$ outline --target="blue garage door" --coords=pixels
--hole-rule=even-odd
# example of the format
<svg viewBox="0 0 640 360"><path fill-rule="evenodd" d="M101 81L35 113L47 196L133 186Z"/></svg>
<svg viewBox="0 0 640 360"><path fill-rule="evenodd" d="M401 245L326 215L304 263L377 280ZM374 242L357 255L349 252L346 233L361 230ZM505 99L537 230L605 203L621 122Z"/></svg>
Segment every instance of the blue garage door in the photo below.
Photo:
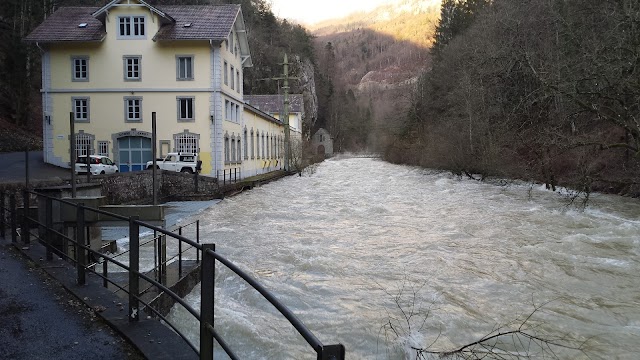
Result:
<svg viewBox="0 0 640 360"><path fill-rule="evenodd" d="M152 160L152 156L151 139L143 137L124 137L119 139L118 138L119 156L119 164L120 172L138 171L146 169L146 162Z"/></svg>

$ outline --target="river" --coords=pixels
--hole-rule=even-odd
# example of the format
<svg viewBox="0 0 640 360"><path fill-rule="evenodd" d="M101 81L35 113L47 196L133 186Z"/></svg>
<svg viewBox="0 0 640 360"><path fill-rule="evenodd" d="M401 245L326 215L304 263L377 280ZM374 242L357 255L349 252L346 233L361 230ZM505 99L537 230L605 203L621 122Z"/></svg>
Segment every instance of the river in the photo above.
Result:
<svg viewBox="0 0 640 360"><path fill-rule="evenodd" d="M528 322L538 334L549 337L563 334L578 339L592 338L583 346L588 356L595 359L637 359L640 353L640 208L639 200L595 193L585 211L568 205L567 198L536 185L512 184L503 186L458 178L447 173L390 164L377 159L346 158L324 161L313 174L280 180L227 199L199 214L204 242L215 242L217 251L246 269L271 290L326 344L344 343L348 359L411 359L410 345L444 351L480 338L499 325L521 320L544 303ZM228 271L218 268L216 278L216 328L242 359L315 359L313 351L286 321L248 285ZM170 316L197 342L198 326L187 313L175 308ZM406 321L393 321L398 338L384 324L403 317L397 302L407 315L414 308L410 332ZM563 358L586 358L585 354L559 351ZM199 287L187 299L198 308ZM216 344L216 359L224 358L220 348ZM534 357L543 356L532 349Z"/></svg>

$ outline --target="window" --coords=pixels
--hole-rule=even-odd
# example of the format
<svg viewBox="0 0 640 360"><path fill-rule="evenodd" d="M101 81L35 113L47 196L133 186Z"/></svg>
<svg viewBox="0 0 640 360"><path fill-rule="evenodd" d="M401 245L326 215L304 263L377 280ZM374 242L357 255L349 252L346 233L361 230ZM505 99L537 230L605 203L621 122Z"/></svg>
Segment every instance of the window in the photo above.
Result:
<svg viewBox="0 0 640 360"><path fill-rule="evenodd" d="M261 148L261 158L264 159L266 158L265 147L265 139L264 132L261 137L262 137Z"/></svg>
<svg viewBox="0 0 640 360"><path fill-rule="evenodd" d="M224 84L227 85L228 85L228 64L225 60L224 65L224 70L223 68L224 74Z"/></svg>
<svg viewBox="0 0 640 360"><path fill-rule="evenodd" d="M232 162L236 162L236 141L235 136L232 136L231 141L231 152L230 161Z"/></svg>
<svg viewBox="0 0 640 360"><path fill-rule="evenodd" d="M235 108L236 114L236 121L239 122L241 121L240 109L240 105L236 105L236 110Z"/></svg>
<svg viewBox="0 0 640 360"><path fill-rule="evenodd" d="M250 136L251 140L250 149L251 159L254 159L255 157L255 146L254 142L255 142L254 136L254 132L252 128Z"/></svg>
<svg viewBox="0 0 640 360"><path fill-rule="evenodd" d="M186 131L179 134L174 134L175 151L179 152L192 153L197 153L199 149L199 135Z"/></svg>
<svg viewBox="0 0 640 360"><path fill-rule="evenodd" d="M236 77L237 89L238 93L241 93L241 86L240 77L240 73L237 69L236 72Z"/></svg>
<svg viewBox="0 0 640 360"><path fill-rule="evenodd" d="M108 146L109 142L107 141L99 141L98 144L98 155L105 156L109 156Z"/></svg>
<svg viewBox="0 0 640 360"><path fill-rule="evenodd" d="M72 57L72 81L89 81L89 72L88 67L89 57Z"/></svg>
<svg viewBox="0 0 640 360"><path fill-rule="evenodd" d="M194 80L193 70L194 64L193 65L194 60L194 56L176 56L177 76L177 80Z"/></svg>
<svg viewBox="0 0 640 360"><path fill-rule="evenodd" d="M124 68L124 81L141 81L141 56L123 56Z"/></svg>
<svg viewBox="0 0 640 360"><path fill-rule="evenodd" d="M242 161L242 154L241 149L242 151L241 142L240 136L238 136L237 143L237 157L236 159L238 163L241 163Z"/></svg>
<svg viewBox="0 0 640 360"><path fill-rule="evenodd" d="M243 141L244 147L244 159L247 160L248 160L249 156L248 149L248 132L245 126L244 133Z"/></svg>
<svg viewBox="0 0 640 360"><path fill-rule="evenodd" d="M231 80L231 84L230 86L233 91L235 87L234 75L235 69L234 71L234 66L231 66L230 69Z"/></svg>
<svg viewBox="0 0 640 360"><path fill-rule="evenodd" d="M89 114L89 97L72 97L72 102L74 117L75 122L89 122L90 119Z"/></svg>
<svg viewBox="0 0 640 360"><path fill-rule="evenodd" d="M194 97L177 97L178 115L178 121L195 121L194 112Z"/></svg>
<svg viewBox="0 0 640 360"><path fill-rule="evenodd" d="M89 134L87 134L82 131L75 134L75 147L76 157L86 155L91 155L93 152L93 142L96 136Z"/></svg>
<svg viewBox="0 0 640 360"><path fill-rule="evenodd" d="M234 32L231 32L229 40L229 46L232 52L235 54L234 36L235 35Z"/></svg>
<svg viewBox="0 0 640 360"><path fill-rule="evenodd" d="M140 97L124 97L125 109L125 122L142 122L142 110L141 112L142 98Z"/></svg>
<svg viewBox="0 0 640 360"><path fill-rule="evenodd" d="M230 161L230 156L229 138L228 134L225 134L224 141L224 153L225 163L229 163Z"/></svg>
<svg viewBox="0 0 640 360"><path fill-rule="evenodd" d="M225 101L225 119L230 121L231 119L231 105L230 101L226 100Z"/></svg>
<svg viewBox="0 0 640 360"><path fill-rule="evenodd" d="M145 38L146 34L145 29L145 16L121 16L118 21L119 29L118 34L118 38Z"/></svg>

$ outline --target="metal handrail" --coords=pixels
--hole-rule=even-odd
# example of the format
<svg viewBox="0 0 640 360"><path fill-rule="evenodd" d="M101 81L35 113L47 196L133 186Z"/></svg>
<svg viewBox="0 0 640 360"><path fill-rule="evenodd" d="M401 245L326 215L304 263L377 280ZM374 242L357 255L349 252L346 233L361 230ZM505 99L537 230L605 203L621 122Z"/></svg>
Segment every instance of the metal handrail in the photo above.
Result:
<svg viewBox="0 0 640 360"><path fill-rule="evenodd" d="M248 283L272 304L296 329L313 349L317 352L321 351L323 345L320 341L300 320L267 289L253 278L231 262L214 251L206 250L206 253L218 260Z"/></svg>
<svg viewBox="0 0 640 360"><path fill-rule="evenodd" d="M318 355L319 360L323 355L324 350L332 351L339 346L343 355L345 348L341 345L324 346L320 340L306 327L298 317L282 303L268 290L254 278L245 272L232 262L216 252L188 238L169 230L135 219L112 213L102 210L88 207L72 202L38 193L27 189L24 193L30 193L45 198L51 199L71 206L83 211L87 210L127 222L137 227L141 226L168 236L192 246L199 253L210 256L217 260L240 277L256 290L278 310L293 326ZM92 254L96 254L117 266L131 273L139 279L145 280L165 293L182 306L201 323L202 319L200 314L175 293L161 283L136 270L132 270L130 266L124 264L111 257L99 253L84 244L80 244L74 239L67 238L73 243ZM202 324L208 330L210 334L223 348L232 359L236 359L227 344L215 331L212 324ZM160 314L139 298L138 294L133 294L132 296L157 314L175 330L198 354L199 352L182 333L181 333ZM25 211L24 220L42 226L60 236L66 236L30 218ZM97 273L93 268L89 271L96 274L106 281L113 283L112 281ZM86 268L85 264L81 264L80 268ZM51 246L45 241L46 246ZM4 202L4 195L2 201Z"/></svg>

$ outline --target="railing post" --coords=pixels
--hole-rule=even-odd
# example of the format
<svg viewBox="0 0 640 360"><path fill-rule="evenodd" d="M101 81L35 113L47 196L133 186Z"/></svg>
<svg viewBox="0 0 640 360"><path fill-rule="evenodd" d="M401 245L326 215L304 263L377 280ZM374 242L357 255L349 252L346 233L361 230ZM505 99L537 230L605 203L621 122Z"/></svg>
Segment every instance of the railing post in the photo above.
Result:
<svg viewBox="0 0 640 360"><path fill-rule="evenodd" d="M140 218L137 216L131 216L129 222L129 237L130 241L129 260L129 313L129 322L139 321L139 275L138 277L139 269L139 225L136 221Z"/></svg>
<svg viewBox="0 0 640 360"><path fill-rule="evenodd" d="M3 190L1 191L0 192L0 235L4 240L6 231L6 227L5 214L6 216L5 207L5 191Z"/></svg>
<svg viewBox="0 0 640 360"><path fill-rule="evenodd" d="M45 201L45 233L46 255L46 260L53 260L53 251L52 251L54 235L53 233L53 200L47 197Z"/></svg>
<svg viewBox="0 0 640 360"><path fill-rule="evenodd" d="M341 343L336 345L330 345L322 346L318 355L317 360L345 360L345 347Z"/></svg>
<svg viewBox="0 0 640 360"><path fill-rule="evenodd" d="M17 243L17 211L16 196L14 191L10 195L10 209L11 213L10 215L11 231L11 235L12 243Z"/></svg>
<svg viewBox="0 0 640 360"><path fill-rule="evenodd" d="M30 208L29 199L29 193L27 189L23 189L23 214L22 225L21 236L23 244L29 245L30 243L29 217L29 206Z"/></svg>
<svg viewBox="0 0 640 360"><path fill-rule="evenodd" d="M182 241L178 239L178 266L179 278L183 277L182 276ZM182 227L179 227L178 230L178 235L182 236Z"/></svg>
<svg viewBox="0 0 640 360"><path fill-rule="evenodd" d="M203 261L201 269L201 308L200 331L200 360L209 360L213 359L213 347L214 343L213 334L207 329L207 325L214 326L214 297L215 275L215 259L208 251L215 251L215 244L203 244Z"/></svg>
<svg viewBox="0 0 640 360"><path fill-rule="evenodd" d="M196 220L196 240L197 244L200 244L200 233L199 220L200 219ZM198 265L200 262L200 250L196 248L196 251L197 258L196 260Z"/></svg>
<svg viewBox="0 0 640 360"><path fill-rule="evenodd" d="M166 285L167 283L167 267L166 269L167 263L167 235L163 235L161 238L161 245L160 243L162 257L160 266L162 270L161 273L162 273L162 277L161 284Z"/></svg>
<svg viewBox="0 0 640 360"><path fill-rule="evenodd" d="M107 281L108 275L108 262L106 257L103 257L103 270L102 268L103 274L103 287L108 288L108 279Z"/></svg>
<svg viewBox="0 0 640 360"><path fill-rule="evenodd" d="M86 259L86 252L83 246L86 244L85 233L86 233L84 217L85 217L84 210L84 203L79 203L77 207L76 224L76 233L75 240L77 276L77 281L78 285L85 285L86 281L86 273L85 269Z"/></svg>

